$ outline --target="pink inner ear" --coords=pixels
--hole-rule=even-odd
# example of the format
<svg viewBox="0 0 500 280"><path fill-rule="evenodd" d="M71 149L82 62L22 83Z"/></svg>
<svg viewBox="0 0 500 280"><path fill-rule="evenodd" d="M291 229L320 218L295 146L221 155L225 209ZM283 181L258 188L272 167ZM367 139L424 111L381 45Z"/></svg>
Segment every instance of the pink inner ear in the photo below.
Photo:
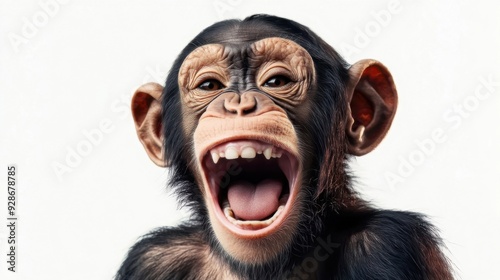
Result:
<svg viewBox="0 0 500 280"><path fill-rule="evenodd" d="M394 91L392 87L392 81L389 80L390 75L381 68L375 65L373 65L364 70L363 75L372 86L377 92L388 107L391 108L395 105L395 98Z"/></svg>
<svg viewBox="0 0 500 280"><path fill-rule="evenodd" d="M143 93L140 93L135 95L132 102L133 102L132 106L134 119L137 124L142 124L146 116L149 105L152 102L147 100L147 95Z"/></svg>
<svg viewBox="0 0 500 280"><path fill-rule="evenodd" d="M351 107L352 115L355 121L353 129L355 130L358 125L362 125L366 127L373 120L374 110L371 103L365 98L361 92L355 90L351 102Z"/></svg>

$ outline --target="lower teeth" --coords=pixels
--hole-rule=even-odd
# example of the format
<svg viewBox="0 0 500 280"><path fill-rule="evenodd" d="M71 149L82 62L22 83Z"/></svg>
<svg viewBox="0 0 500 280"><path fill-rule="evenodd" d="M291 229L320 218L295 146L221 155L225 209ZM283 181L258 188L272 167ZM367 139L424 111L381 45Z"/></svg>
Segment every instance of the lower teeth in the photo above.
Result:
<svg viewBox="0 0 500 280"><path fill-rule="evenodd" d="M280 205L276 211L271 217L267 219L262 221L258 220L236 220L234 213L231 208L227 199L222 205L223 211L228 220L232 223L238 226L243 229L254 230L260 229L268 226L274 222L285 208L284 204Z"/></svg>

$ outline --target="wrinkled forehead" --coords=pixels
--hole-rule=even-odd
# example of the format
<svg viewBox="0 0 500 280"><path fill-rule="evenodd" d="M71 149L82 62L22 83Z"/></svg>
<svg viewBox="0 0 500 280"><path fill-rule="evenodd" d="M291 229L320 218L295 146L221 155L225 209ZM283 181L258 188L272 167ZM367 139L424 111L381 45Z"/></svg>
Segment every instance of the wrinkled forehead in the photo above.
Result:
<svg viewBox="0 0 500 280"><path fill-rule="evenodd" d="M270 37L253 42L223 43L208 44L199 47L192 51L184 60L181 66L181 72L191 69L199 69L209 65L229 66L239 62L245 61L245 63L250 65L254 63L258 63L264 61L286 61L295 63L299 65L305 63L303 60L311 61L310 55L305 49L293 41L287 39L276 37Z"/></svg>

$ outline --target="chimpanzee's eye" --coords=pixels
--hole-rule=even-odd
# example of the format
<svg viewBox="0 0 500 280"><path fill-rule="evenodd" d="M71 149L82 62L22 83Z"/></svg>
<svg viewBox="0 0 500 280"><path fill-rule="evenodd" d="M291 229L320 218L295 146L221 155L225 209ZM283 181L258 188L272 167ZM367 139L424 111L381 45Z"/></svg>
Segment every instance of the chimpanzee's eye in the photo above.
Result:
<svg viewBox="0 0 500 280"><path fill-rule="evenodd" d="M290 81L290 79L284 76L280 75L276 76L274 76L267 80L264 84L265 87L280 87L285 85L289 83Z"/></svg>
<svg viewBox="0 0 500 280"><path fill-rule="evenodd" d="M218 90L224 88L224 85L220 82L217 80L213 79L209 79L202 82L198 87L200 89L206 91L213 91Z"/></svg>

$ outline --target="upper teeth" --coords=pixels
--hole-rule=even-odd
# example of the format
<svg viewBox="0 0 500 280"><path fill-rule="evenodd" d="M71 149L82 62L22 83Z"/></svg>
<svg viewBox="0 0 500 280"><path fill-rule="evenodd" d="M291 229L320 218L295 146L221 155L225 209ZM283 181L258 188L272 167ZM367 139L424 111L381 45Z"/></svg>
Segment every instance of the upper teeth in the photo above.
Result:
<svg viewBox="0 0 500 280"><path fill-rule="evenodd" d="M234 147L228 147L225 152L225 155L226 159L235 159L239 157L238 152Z"/></svg>
<svg viewBox="0 0 500 280"><path fill-rule="evenodd" d="M217 163L220 157L218 153L214 152L211 152L211 155L214 163Z"/></svg>
<svg viewBox="0 0 500 280"><path fill-rule="evenodd" d="M276 158L280 158L282 155L282 150L278 148L271 146L267 145L264 147L256 147L248 146L240 147L228 145L225 148L221 147L214 148L210 150L210 154L214 163L218 162L220 158L225 158L229 160L236 159L240 157L243 158L250 159L255 158L257 154L263 154L266 159Z"/></svg>
<svg viewBox="0 0 500 280"><path fill-rule="evenodd" d="M242 158L255 158L256 154L256 152L254 148L250 147L247 147L242 150L241 155Z"/></svg>
<svg viewBox="0 0 500 280"><path fill-rule="evenodd" d="M265 149L263 153L264 153L264 156L267 157L265 158L269 160L270 159L272 154L272 149L270 148L266 148L268 149Z"/></svg>

